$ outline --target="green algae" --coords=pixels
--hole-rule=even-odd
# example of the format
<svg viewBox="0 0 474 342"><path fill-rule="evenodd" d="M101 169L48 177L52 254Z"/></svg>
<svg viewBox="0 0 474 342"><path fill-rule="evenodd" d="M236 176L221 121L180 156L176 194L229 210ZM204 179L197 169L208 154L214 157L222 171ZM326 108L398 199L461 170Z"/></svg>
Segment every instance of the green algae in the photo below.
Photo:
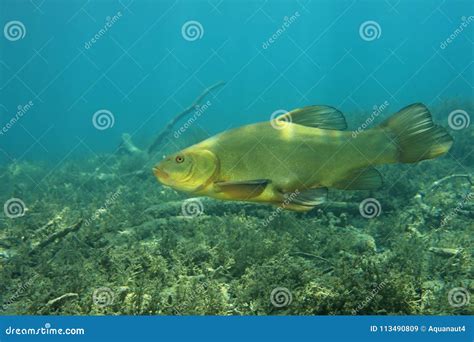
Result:
<svg viewBox="0 0 474 342"><path fill-rule="evenodd" d="M104 314L157 315L295 315L474 314L473 303L465 300L474 290L473 255L474 232L472 198L473 185L464 179L452 179L432 189L433 182L451 174L459 173L473 175L472 126L452 133L456 141L453 149L447 157L412 165L393 165L380 168L388 186L379 191L330 191L331 202L353 204L346 209L339 207L322 207L306 214L278 211L268 206L200 199L198 212L183 213L184 195L159 185L149 171L154 162L141 155L114 154L64 162L54 169L42 163L20 162L0 168L2 201L19 197L26 205L25 215L13 219L3 216L0 220L0 306L2 314L100 315ZM382 210L375 218L364 218L357 210L359 203L367 198L376 198ZM446 103L434 109L434 117L440 121L458 104ZM57 238L43 246L44 240L82 221L81 229ZM472 113L472 104L465 103L461 106Z"/></svg>

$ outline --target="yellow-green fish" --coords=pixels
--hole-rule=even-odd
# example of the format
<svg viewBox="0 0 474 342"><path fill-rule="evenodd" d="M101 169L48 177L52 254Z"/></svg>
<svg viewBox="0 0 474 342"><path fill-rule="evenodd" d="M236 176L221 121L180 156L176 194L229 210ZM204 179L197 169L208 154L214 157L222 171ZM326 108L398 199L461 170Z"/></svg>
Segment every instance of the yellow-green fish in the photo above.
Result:
<svg viewBox="0 0 474 342"><path fill-rule="evenodd" d="M173 188L197 196L207 196L219 199L270 203L289 210L308 211L326 200L328 188L359 190L377 189L382 186L382 175L372 166L391 163L412 163L445 155L454 141L444 128L433 124L429 110L422 104L413 104L403 109L375 128L354 132L345 130L347 126L344 116L334 108L326 106L311 106L291 111L273 120L244 126L221 133L167 157L155 166L154 173L160 182Z"/></svg>

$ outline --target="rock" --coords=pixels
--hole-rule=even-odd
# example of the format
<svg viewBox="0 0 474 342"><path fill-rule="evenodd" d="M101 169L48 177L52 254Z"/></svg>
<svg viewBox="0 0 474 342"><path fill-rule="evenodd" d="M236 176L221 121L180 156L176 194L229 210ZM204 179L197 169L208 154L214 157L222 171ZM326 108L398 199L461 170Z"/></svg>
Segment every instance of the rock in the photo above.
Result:
<svg viewBox="0 0 474 342"><path fill-rule="evenodd" d="M428 250L433 253L440 256L445 257L452 257L457 256L464 250L461 248L446 248L430 247Z"/></svg>

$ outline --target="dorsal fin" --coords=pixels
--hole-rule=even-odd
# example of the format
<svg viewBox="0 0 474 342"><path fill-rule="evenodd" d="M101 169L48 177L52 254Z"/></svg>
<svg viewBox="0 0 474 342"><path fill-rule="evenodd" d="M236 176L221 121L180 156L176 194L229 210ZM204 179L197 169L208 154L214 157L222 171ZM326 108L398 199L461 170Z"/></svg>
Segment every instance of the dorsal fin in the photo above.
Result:
<svg viewBox="0 0 474 342"><path fill-rule="evenodd" d="M309 106L307 107L299 108L291 111L277 118L279 120L283 120L286 122L290 122L301 125L306 126L332 130L344 130L348 127L346 121L342 113L333 107L325 106Z"/></svg>

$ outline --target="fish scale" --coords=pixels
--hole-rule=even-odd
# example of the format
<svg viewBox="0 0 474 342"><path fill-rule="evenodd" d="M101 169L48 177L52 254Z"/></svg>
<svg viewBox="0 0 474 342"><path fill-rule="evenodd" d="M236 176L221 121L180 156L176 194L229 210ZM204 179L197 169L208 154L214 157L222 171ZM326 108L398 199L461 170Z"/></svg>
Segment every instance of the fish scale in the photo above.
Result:
<svg viewBox="0 0 474 342"><path fill-rule="evenodd" d="M164 184L196 196L210 196L218 199L259 202L283 206L287 210L308 211L326 200L328 188L355 190L372 190L382 186L382 176L373 166L400 162L411 163L444 155L452 146L452 139L444 129L433 124L429 110L422 104L414 104L404 108L378 126L361 132L355 136L347 128L344 116L337 109L326 106L312 106L296 109L273 120L244 126L226 131L183 150L165 159L155 167L155 176ZM293 193L299 194L292 198L292 204L285 200Z"/></svg>

